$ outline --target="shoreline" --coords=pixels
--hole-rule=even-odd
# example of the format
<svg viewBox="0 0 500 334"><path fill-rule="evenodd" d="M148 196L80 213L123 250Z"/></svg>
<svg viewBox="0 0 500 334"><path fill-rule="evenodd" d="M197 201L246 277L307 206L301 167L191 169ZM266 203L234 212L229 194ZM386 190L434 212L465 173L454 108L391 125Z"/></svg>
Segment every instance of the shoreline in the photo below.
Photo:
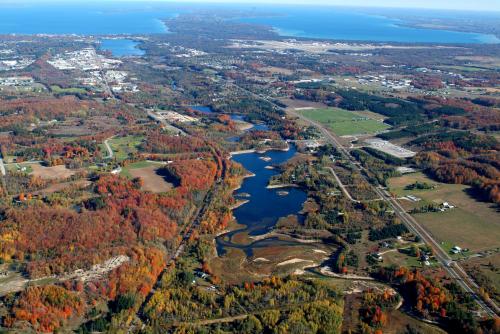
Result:
<svg viewBox="0 0 500 334"><path fill-rule="evenodd" d="M295 184L277 184L275 185L270 185L266 186L266 189L274 189L291 188L301 188L297 185Z"/></svg>
<svg viewBox="0 0 500 334"><path fill-rule="evenodd" d="M261 241L267 239L274 237L284 237L289 238L294 241L299 243L306 244L320 243L321 241L322 240L314 239L302 239L293 237L287 234L282 233L275 231L271 231L269 232L264 234L253 236L248 236L249 239L253 240L253 242Z"/></svg>
<svg viewBox="0 0 500 334"><path fill-rule="evenodd" d="M233 205L228 208L232 211L250 202L251 201L247 199L245 200L239 200Z"/></svg>
<svg viewBox="0 0 500 334"><path fill-rule="evenodd" d="M256 149L251 149L235 151L230 152L230 157L237 155L248 154L254 153L263 154L270 151L277 151L288 152L290 149L290 144L289 146L288 143L286 148L267 148L258 150Z"/></svg>

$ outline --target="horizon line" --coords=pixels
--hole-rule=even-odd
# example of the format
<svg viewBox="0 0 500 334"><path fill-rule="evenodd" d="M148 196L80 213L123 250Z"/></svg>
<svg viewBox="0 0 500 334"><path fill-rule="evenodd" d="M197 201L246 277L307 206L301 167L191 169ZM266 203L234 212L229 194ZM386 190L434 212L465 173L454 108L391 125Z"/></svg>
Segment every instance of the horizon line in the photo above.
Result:
<svg viewBox="0 0 500 334"><path fill-rule="evenodd" d="M36 4L51 3L63 3L67 5L82 3L86 4L93 3L99 4L124 2L131 3L167 3L184 5L197 4L237 5L264 6L306 6L308 5L330 7L349 8L382 9L414 9L434 11L472 12L477 13L491 13L500 14L500 8L496 9L474 8L461 8L439 7L430 7L426 6L418 7L412 5L408 6L388 5L371 5L353 4L349 5L333 3L310 2L303 0L284 2L265 2L241 0L232 1L222 0L190 0L186 1L182 0L107 0L103 1L95 0L76 0L71 2L63 0L44 0L40 1L34 0L8 0L4 1L0 0L0 5L16 5L24 3Z"/></svg>

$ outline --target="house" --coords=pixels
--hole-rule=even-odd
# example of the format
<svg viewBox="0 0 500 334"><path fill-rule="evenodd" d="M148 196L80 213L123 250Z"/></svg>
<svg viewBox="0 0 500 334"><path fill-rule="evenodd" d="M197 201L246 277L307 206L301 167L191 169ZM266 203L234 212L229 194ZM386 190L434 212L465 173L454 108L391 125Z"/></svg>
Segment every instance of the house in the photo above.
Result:
<svg viewBox="0 0 500 334"><path fill-rule="evenodd" d="M407 195L406 197L411 200L411 201L416 202L420 201L421 199L413 195Z"/></svg>
<svg viewBox="0 0 500 334"><path fill-rule="evenodd" d="M114 169L111 171L111 174L116 175L120 174L122 170L122 169L123 168L119 167Z"/></svg>
<svg viewBox="0 0 500 334"><path fill-rule="evenodd" d="M462 252L462 249L458 246L454 246L451 250L452 253L454 254L458 254Z"/></svg>
<svg viewBox="0 0 500 334"><path fill-rule="evenodd" d="M201 271L196 271L196 275L201 278L203 279L207 279L210 275L207 274Z"/></svg>
<svg viewBox="0 0 500 334"><path fill-rule="evenodd" d="M423 261L429 261L430 258L429 255L425 254L422 254L420 258L422 262Z"/></svg>
<svg viewBox="0 0 500 334"><path fill-rule="evenodd" d="M443 202L442 205L443 208L446 209L451 209L455 208L455 207L447 202Z"/></svg>

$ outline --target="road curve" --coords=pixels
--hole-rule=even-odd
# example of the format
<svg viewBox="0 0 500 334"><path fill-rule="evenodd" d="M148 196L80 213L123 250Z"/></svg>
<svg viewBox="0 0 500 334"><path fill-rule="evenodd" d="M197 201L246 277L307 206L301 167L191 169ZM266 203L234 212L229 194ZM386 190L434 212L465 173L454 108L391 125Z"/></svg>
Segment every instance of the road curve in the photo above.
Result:
<svg viewBox="0 0 500 334"><path fill-rule="evenodd" d="M110 140L114 137L110 137L104 141L104 144L108 152L108 155L103 159L112 159L114 157L114 153L110 145L109 144L109 140Z"/></svg>

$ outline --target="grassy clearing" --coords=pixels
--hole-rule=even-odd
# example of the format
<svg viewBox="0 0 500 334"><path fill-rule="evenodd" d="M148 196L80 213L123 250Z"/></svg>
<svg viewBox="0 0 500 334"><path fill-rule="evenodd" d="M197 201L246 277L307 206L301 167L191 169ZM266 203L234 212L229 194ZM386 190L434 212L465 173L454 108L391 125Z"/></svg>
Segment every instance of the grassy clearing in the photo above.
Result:
<svg viewBox="0 0 500 334"><path fill-rule="evenodd" d="M485 69L480 67L470 66L439 66L439 68L447 70L455 70L467 72L479 72L487 70Z"/></svg>
<svg viewBox="0 0 500 334"><path fill-rule="evenodd" d="M326 125L336 134L340 136L346 135L369 134L373 134L387 129L390 127L381 121L380 117L375 117L374 115L364 112L353 112L337 108L327 108L323 109L301 110L299 112L306 117L310 119Z"/></svg>
<svg viewBox="0 0 500 334"><path fill-rule="evenodd" d="M84 94L88 91L84 90L86 89L74 87L68 88L61 88L60 86L54 85L50 87L51 91L56 94Z"/></svg>
<svg viewBox="0 0 500 334"><path fill-rule="evenodd" d="M393 251L382 254L383 260L384 258L383 265L386 266L394 265L399 266L403 266L409 268L428 268L429 266L425 266L417 257L406 254L397 250ZM434 260L430 260L430 266L437 266L437 262Z"/></svg>
<svg viewBox="0 0 500 334"><path fill-rule="evenodd" d="M447 244L449 249L455 245L477 251L498 247L500 238L500 222L498 218L498 211L492 204L477 201L468 194L469 187L462 185L446 184L434 181L419 172L391 179L389 185L390 190L399 197L411 194L423 199L418 203L401 200L406 208L419 207L431 203L438 204L448 202L457 208L444 212L437 212L418 214L414 215L417 220L431 232L438 241L443 243L445 249ZM405 190L404 188L415 181L424 182L435 185L435 189L423 190Z"/></svg>
<svg viewBox="0 0 500 334"><path fill-rule="evenodd" d="M137 169L141 169L156 166L160 167L159 166L161 165L153 162L144 161L140 161L138 162L132 163L127 165L127 166L122 168L122 170L121 175L129 178L133 178L133 177L130 171L133 170Z"/></svg>
<svg viewBox="0 0 500 334"><path fill-rule="evenodd" d="M32 173L33 171L31 164L24 163L18 163L18 164L6 166L6 169L11 172L22 172L28 174Z"/></svg>
<svg viewBox="0 0 500 334"><path fill-rule="evenodd" d="M375 120L379 121L383 121L389 117L367 110L364 111L356 111L355 113L363 117L366 117Z"/></svg>
<svg viewBox="0 0 500 334"><path fill-rule="evenodd" d="M126 136L124 137L119 137L109 140L109 144L114 153L117 160L120 161L124 160L128 158L129 154L133 154L138 152L139 146L145 138L142 136ZM102 144L102 151L106 153L106 148Z"/></svg>
<svg viewBox="0 0 500 334"><path fill-rule="evenodd" d="M137 169L144 168L152 166L157 166L161 165L158 163L147 161L140 161L138 162L137 162L127 165L126 169Z"/></svg>
<svg viewBox="0 0 500 334"><path fill-rule="evenodd" d="M415 333L438 334L444 334L447 332L434 325L429 324L414 318L410 316L399 310L392 310L389 313L388 322L385 328L384 326L384 333L408 333L408 326L414 329Z"/></svg>
<svg viewBox="0 0 500 334"><path fill-rule="evenodd" d="M500 272L496 269L500 267L500 255L499 253L483 258L474 258L467 260L466 265L466 270L473 273L477 271L487 280L491 281L491 285L496 287L500 287Z"/></svg>

